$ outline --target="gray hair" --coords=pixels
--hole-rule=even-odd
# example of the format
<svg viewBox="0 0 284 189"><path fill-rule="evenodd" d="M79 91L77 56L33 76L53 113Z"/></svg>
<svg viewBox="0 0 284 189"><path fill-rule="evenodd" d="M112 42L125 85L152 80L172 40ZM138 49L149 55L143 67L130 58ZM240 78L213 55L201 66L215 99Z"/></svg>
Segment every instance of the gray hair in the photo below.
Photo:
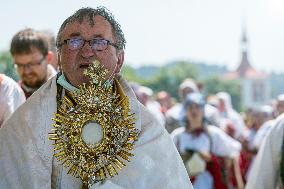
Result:
<svg viewBox="0 0 284 189"><path fill-rule="evenodd" d="M79 23L82 23L85 18L87 18L91 26L94 26L94 19L93 21L94 16L99 15L103 17L110 23L112 27L112 31L116 40L116 45L118 46L118 50L123 50L125 47L126 41L124 35L124 34L119 23L117 22L112 14L107 8L103 7L98 7L94 9L95 8L85 7L87 8L82 8L78 10L64 21L59 30L56 40L56 45L58 49L59 49L61 38L62 33L65 28L68 24L72 23L75 21L79 21Z"/></svg>

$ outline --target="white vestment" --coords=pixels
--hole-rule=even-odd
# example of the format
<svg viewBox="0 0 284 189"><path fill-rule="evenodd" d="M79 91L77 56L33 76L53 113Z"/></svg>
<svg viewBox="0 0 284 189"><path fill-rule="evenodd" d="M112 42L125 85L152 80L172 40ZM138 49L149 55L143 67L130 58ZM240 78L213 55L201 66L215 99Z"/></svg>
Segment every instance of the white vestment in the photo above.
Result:
<svg viewBox="0 0 284 189"><path fill-rule="evenodd" d="M253 164L250 172L248 176L248 180L247 182L246 189L283 189L283 184L280 177L280 165L282 154L283 133L284 129L284 114L283 114L277 118L274 123L275 123L270 130L263 142Z"/></svg>
<svg viewBox="0 0 284 189"><path fill-rule="evenodd" d="M79 189L82 184L80 179L67 174L67 170L53 157L54 153L52 143L48 138L53 123L52 119L57 109L56 95L57 93L56 76L46 83L28 99L24 105L19 108L4 125L0 130L0 188L7 189L55 189L59 188L64 189ZM120 79L120 83L130 101L130 109L132 113L135 113L136 119L135 127L141 131L133 151L134 155L129 162L125 162L126 166L119 170L117 175L107 180L104 185L96 184L90 188L131 189L190 189L192 186L188 177L182 161L170 137L164 128L158 122L137 100L133 92L124 80Z"/></svg>

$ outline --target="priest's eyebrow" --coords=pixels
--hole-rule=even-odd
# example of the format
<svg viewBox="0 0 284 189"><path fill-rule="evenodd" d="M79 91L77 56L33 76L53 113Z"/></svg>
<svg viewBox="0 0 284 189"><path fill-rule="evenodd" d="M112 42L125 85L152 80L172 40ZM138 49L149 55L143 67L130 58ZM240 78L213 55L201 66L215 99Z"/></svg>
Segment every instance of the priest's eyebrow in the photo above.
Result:
<svg viewBox="0 0 284 189"><path fill-rule="evenodd" d="M74 32L76 33L72 33L68 36L71 37L76 37L81 36L80 32Z"/></svg>
<svg viewBox="0 0 284 189"><path fill-rule="evenodd" d="M72 33L68 36L72 38L73 37L80 37L81 35L81 33L79 32L74 32L76 33ZM92 36L94 37L92 38L103 38L102 34L96 34Z"/></svg>

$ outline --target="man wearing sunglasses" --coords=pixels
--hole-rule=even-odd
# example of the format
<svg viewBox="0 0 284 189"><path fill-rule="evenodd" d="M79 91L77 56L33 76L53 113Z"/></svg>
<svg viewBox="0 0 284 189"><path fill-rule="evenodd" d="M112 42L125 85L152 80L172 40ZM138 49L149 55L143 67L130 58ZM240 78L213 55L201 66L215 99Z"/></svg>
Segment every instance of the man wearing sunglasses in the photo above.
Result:
<svg viewBox="0 0 284 189"><path fill-rule="evenodd" d="M136 189L152 189L156 188L171 189L191 189L192 187L181 159L168 133L145 107L139 103L127 81L119 74L124 61L125 38L120 26L109 11L103 7L97 8L82 8L66 19L60 27L57 37L58 61L61 72L46 83L7 121L0 133L0 187L5 188L27 188L31 189L46 188L77 189L81 188ZM129 125L121 124L128 119L127 115L132 115ZM111 100L114 94L120 100L116 102ZM126 138L129 143L120 142ZM115 112L123 110L119 115ZM111 89L104 94L105 89ZM99 94L103 98L98 98ZM124 119L119 119L122 115Z"/></svg>
<svg viewBox="0 0 284 189"><path fill-rule="evenodd" d="M48 40L44 34L44 33L35 30L30 28L28 28L18 32L13 38L11 44L10 51L13 57L15 67L21 79L19 83L21 87L25 93L26 98L30 97L34 92L38 89L50 78L56 74L55 70L49 63L53 58L54 54L48 50Z"/></svg>

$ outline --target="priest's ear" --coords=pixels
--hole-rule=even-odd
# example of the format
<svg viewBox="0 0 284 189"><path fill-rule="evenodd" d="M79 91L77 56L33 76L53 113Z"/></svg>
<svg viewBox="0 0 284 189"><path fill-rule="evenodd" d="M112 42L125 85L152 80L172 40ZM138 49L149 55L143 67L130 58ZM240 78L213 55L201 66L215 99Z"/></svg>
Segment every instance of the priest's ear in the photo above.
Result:
<svg viewBox="0 0 284 189"><path fill-rule="evenodd" d="M59 71L62 72L63 70L62 71L61 58L60 51L58 51L57 56L57 60L59 68Z"/></svg>
<svg viewBox="0 0 284 189"><path fill-rule="evenodd" d="M117 63L116 67L115 74L119 74L121 70L122 66L124 62L124 50L119 50L119 52L117 54L117 60L116 65Z"/></svg>

